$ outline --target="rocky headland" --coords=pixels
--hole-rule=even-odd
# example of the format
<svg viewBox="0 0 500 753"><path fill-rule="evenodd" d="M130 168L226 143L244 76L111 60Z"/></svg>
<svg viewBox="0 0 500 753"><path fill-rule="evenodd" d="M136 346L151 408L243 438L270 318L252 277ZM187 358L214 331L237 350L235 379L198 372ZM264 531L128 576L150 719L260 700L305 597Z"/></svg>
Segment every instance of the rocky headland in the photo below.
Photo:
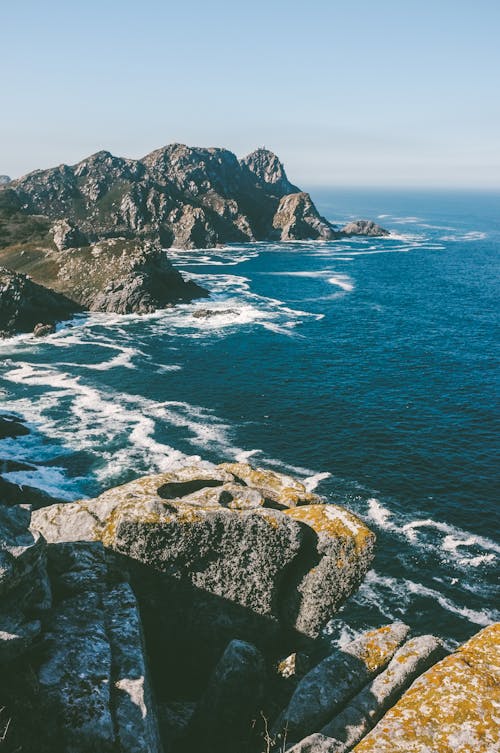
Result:
<svg viewBox="0 0 500 753"><path fill-rule="evenodd" d="M361 520L341 506L328 504L293 477L241 463L199 464L141 478L105 492L96 498L71 502L34 500L30 489L24 489L18 505L2 498L0 508L0 748L8 753L191 753L202 750L212 753L340 753L374 751L386 753L493 753L499 749L495 716L500 668L498 660L499 625L492 625L450 654L434 635L411 636L409 627L400 621L369 630L338 648L323 628L361 583L372 562L376 538ZM0 419L0 438L23 436L29 429L12 414Z"/></svg>
<svg viewBox="0 0 500 753"><path fill-rule="evenodd" d="M228 150L195 148L173 143L138 160L120 158L102 150L73 166L63 165L47 170L38 170L18 179L0 181L0 268L29 278L16 277L16 285L33 297L29 282L65 296L74 311L85 310L124 313L144 313L208 294L197 285L185 279L170 265L166 248L205 248L233 242L306 240L330 240L356 234L387 235L387 231L371 222L360 221L338 229L319 214L310 196L292 184L276 154L261 148L240 160ZM34 329L23 310L31 305L21 300L18 311L12 304L12 285L0 285L0 305L9 310L8 322L0 315L0 330L4 335ZM40 301L35 324L49 325L72 314L57 314L54 305Z"/></svg>

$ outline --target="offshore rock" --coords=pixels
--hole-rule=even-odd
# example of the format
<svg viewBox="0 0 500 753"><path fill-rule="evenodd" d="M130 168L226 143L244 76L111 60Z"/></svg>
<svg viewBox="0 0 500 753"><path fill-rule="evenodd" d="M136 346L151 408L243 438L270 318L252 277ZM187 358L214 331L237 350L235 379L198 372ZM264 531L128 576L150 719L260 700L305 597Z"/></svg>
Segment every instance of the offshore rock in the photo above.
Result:
<svg viewBox="0 0 500 753"><path fill-rule="evenodd" d="M395 623L382 628L366 632L343 648L338 650L323 660L301 679L288 705L276 723L275 730L277 734L286 732L288 741L297 741L311 733L316 732L360 690L364 685L387 665L408 634L409 628L402 623Z"/></svg>
<svg viewBox="0 0 500 753"><path fill-rule="evenodd" d="M354 749L355 753L427 753L431 751L439 753L494 753L500 750L498 723L500 668L499 656L500 622L483 629L454 653L435 665L421 676L377 725Z"/></svg>
<svg viewBox="0 0 500 753"><path fill-rule="evenodd" d="M0 417L0 439L13 438L20 436L28 435L30 432L29 430L16 415L10 414L2 414Z"/></svg>
<svg viewBox="0 0 500 753"><path fill-rule="evenodd" d="M370 731L381 718L395 703L416 678L442 658L446 653L441 642L433 636L428 635L414 638L408 641L397 651L386 669L349 702L347 707L321 730L322 734L337 741L337 753L347 753Z"/></svg>
<svg viewBox="0 0 500 753"><path fill-rule="evenodd" d="M379 237L388 236L391 234L379 225L370 220L357 220L347 224L341 229L341 233L348 236L355 235L359 235L373 237Z"/></svg>
<svg viewBox="0 0 500 753"><path fill-rule="evenodd" d="M31 332L40 322L51 325L58 321L70 318L82 308L76 302L59 293L35 283L24 274L19 274L0 266L0 315L1 327L0 336L10 336L17 332Z"/></svg>
<svg viewBox="0 0 500 753"><path fill-rule="evenodd" d="M54 324L48 324L38 323L34 328L33 332L33 336L37 338L47 336L54 333L56 330Z"/></svg>

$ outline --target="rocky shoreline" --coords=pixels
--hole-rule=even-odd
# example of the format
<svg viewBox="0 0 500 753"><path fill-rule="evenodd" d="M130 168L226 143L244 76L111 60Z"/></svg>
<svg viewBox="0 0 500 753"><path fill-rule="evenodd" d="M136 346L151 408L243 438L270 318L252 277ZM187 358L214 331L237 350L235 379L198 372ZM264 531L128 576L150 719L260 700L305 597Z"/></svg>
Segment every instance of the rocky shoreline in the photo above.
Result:
<svg viewBox="0 0 500 753"><path fill-rule="evenodd" d="M334 646L324 628L338 609L358 587L372 562L376 537L357 516L309 492L296 478L243 463L200 464L141 478L87 500L70 503L48 499L31 511L32 490L26 488L15 502L0 504L0 732L2 751L33 753L193 753L198 750L249 753L364 753L493 752L499 748L493 707L498 700L498 645L500 625L491 625L450 655L436 636L411 636L409 626L399 622L366 631L347 644ZM0 439L24 435L29 429L14 415L4 415L0 421Z"/></svg>
<svg viewBox="0 0 500 753"><path fill-rule="evenodd" d="M101 151L73 166L62 165L48 170L38 170L18 179L0 181L0 337L33 330L39 324L37 336L49 333L54 324L80 311L102 311L118 313L145 313L208 295L206 291L183 277L171 266L166 248L207 248L234 242L309 240L331 240L356 235L383 236L389 233L373 222L362 220L337 228L319 214L310 196L289 182L282 163L272 152L261 148L241 160L226 149L200 149L172 143L138 160L123 159Z"/></svg>

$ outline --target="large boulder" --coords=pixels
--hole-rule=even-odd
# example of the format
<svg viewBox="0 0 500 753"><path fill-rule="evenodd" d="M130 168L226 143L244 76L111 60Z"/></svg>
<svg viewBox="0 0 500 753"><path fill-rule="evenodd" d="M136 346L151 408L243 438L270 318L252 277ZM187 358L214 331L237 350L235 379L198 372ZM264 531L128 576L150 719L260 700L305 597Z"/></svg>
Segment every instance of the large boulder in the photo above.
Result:
<svg viewBox="0 0 500 753"><path fill-rule="evenodd" d="M498 713L500 702L499 684L500 680L500 622L484 629L462 646L457 651L434 666L422 675L373 729L354 749L355 753L426 753L433 751L444 753L494 753L500 751L500 738L498 732Z"/></svg>
<svg viewBox="0 0 500 753"><path fill-rule="evenodd" d="M319 636L322 628L363 579L373 556L375 537L357 517L344 508L336 505L320 505L314 504L292 508L285 511L286 516L304 525L310 540L308 551L310 559L306 568L303 563L290 574L288 596L283 602L283 610L288 622L300 633L313 637Z"/></svg>
<svg viewBox="0 0 500 753"><path fill-rule="evenodd" d="M319 732L323 725L345 706L352 697L387 665L408 634L409 628L402 623L396 623L384 627L366 632L343 648L336 651L324 659L301 679L288 705L275 724L274 731L276 735L286 735L289 741L297 741L314 732Z"/></svg>
<svg viewBox="0 0 500 753"><path fill-rule="evenodd" d="M310 498L303 485L288 477L238 464L224 464L216 468L191 466L175 472L146 477L105 492L99 498L45 508L33 513L33 525L50 541L99 541L122 557L132 574L134 586L141 599L147 634L167 636L179 646L186 646L185 666L190 665L201 683L228 642L235 637L255 643L260 649L280 654L315 639L337 608L357 586L373 557L374 535L354 516L342 509L319 504L282 509L287 499L293 504ZM165 666L163 672L166 678L174 672ZM181 658L183 648L173 660Z"/></svg>

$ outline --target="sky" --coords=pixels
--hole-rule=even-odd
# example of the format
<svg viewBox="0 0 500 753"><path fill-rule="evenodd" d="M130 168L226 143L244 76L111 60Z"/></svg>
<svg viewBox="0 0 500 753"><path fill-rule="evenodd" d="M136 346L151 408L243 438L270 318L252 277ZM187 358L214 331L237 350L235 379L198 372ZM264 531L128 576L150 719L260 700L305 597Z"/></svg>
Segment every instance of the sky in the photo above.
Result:
<svg viewBox="0 0 500 753"><path fill-rule="evenodd" d="M415 187L500 188L500 2L485 0L275 0L185 0L178 2L154 0L26 0L16 3L0 0L0 39L3 62L0 75L0 173L16 177L34 169L75 162L103 148L121 156L137 158L169 142L225 147L242 156L260 145L273 149L284 162L290 179L300 185Z"/></svg>

